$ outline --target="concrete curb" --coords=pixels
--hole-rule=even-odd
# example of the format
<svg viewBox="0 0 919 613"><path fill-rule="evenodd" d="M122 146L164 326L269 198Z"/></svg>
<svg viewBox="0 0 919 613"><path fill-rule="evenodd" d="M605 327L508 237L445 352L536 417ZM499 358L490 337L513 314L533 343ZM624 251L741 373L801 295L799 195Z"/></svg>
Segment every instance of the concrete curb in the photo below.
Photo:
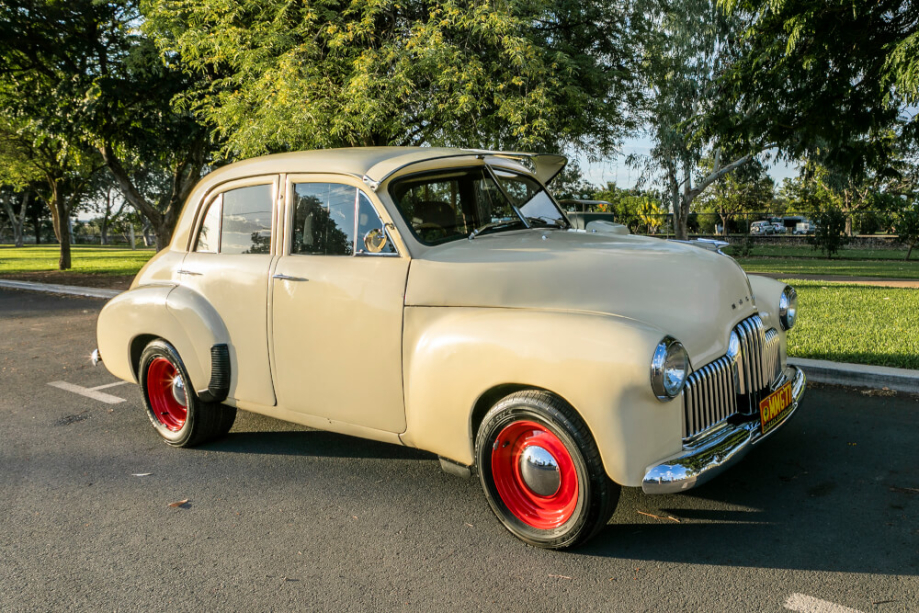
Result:
<svg viewBox="0 0 919 613"><path fill-rule="evenodd" d="M898 391L912 393L919 393L919 370L915 370L845 363L838 363L829 361L798 358L789 358L788 363L802 368L807 376L809 381L826 384L880 389L885 388Z"/></svg>
<svg viewBox="0 0 919 613"><path fill-rule="evenodd" d="M109 299L113 298L121 293L122 291L97 288L40 283L27 282L8 280L0 280L0 288L4 288L52 293L56 294L71 295L102 299Z"/></svg>

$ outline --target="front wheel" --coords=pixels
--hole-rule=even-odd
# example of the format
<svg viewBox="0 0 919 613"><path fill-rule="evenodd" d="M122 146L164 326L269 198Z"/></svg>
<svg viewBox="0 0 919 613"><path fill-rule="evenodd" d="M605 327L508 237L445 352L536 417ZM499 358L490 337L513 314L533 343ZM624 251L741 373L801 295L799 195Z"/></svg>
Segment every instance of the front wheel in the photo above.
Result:
<svg viewBox="0 0 919 613"><path fill-rule="evenodd" d="M157 339L148 344L141 356L139 370L145 408L150 421L167 444L178 447L190 447L227 435L235 420L237 408L202 401L193 390L185 367L175 348L165 340Z"/></svg>
<svg viewBox="0 0 919 613"><path fill-rule="evenodd" d="M607 477L593 437L580 417L568 404L547 392L526 391L512 394L496 404L484 417L476 439L476 459L483 488L492 510L509 531L524 541L538 547L560 549L581 544L593 536L607 524L618 502L620 487Z"/></svg>

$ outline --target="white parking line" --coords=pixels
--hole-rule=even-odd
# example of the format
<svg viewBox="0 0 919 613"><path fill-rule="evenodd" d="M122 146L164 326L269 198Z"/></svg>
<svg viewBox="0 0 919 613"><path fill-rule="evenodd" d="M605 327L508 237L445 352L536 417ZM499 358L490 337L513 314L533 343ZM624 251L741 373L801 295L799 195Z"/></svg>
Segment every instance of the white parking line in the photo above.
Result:
<svg viewBox="0 0 919 613"><path fill-rule="evenodd" d="M93 390L98 390L105 389L126 384L128 381L116 381L116 382L99 386L94 387L88 389Z"/></svg>
<svg viewBox="0 0 919 613"><path fill-rule="evenodd" d="M107 384L93 388L87 388L62 381L57 381L53 382L49 382L48 385L74 393L108 404L117 404L126 401L124 399L98 391L98 390L116 386L127 382L122 381L111 384Z"/></svg>
<svg viewBox="0 0 919 613"><path fill-rule="evenodd" d="M862 613L861 611L816 598L798 593L793 593L785 600L784 608L801 613Z"/></svg>

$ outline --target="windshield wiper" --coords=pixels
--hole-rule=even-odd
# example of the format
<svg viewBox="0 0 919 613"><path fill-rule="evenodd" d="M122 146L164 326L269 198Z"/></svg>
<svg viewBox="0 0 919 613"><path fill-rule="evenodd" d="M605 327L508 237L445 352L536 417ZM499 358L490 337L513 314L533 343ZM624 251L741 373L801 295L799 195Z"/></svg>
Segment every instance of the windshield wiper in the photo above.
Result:
<svg viewBox="0 0 919 613"><path fill-rule="evenodd" d="M501 227L517 225L525 225L519 218L514 220L504 220L488 223L480 227L475 229L469 234L468 239L471 240L475 239L478 235L486 231L496 229Z"/></svg>
<svg viewBox="0 0 919 613"><path fill-rule="evenodd" d="M547 216L527 216L526 218L528 222L534 223L539 225L542 227L552 227L562 229L566 227L564 224L563 220L558 219Z"/></svg>

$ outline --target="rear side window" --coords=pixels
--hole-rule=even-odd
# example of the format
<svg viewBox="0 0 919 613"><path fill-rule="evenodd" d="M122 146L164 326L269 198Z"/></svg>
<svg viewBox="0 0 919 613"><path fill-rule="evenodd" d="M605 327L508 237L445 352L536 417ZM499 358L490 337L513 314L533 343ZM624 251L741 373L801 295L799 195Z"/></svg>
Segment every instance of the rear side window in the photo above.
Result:
<svg viewBox="0 0 919 613"><path fill-rule="evenodd" d="M272 208L272 185L258 185L230 190L223 194L223 208L220 252L226 254L266 254L270 252Z"/></svg>
<svg viewBox="0 0 919 613"><path fill-rule="evenodd" d="M210 203L197 238L195 251L206 253L241 254L270 254L273 199L273 185L266 184L239 188L226 191L218 196Z"/></svg>

